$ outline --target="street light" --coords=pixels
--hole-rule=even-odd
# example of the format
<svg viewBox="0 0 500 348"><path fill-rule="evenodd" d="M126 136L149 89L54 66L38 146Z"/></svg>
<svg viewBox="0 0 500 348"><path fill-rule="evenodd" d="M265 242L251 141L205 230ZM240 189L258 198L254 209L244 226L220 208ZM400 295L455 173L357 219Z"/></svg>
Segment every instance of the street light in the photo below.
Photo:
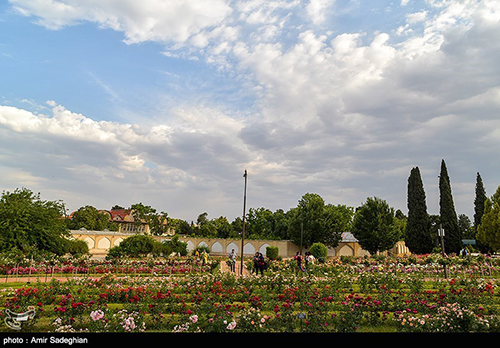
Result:
<svg viewBox="0 0 500 348"><path fill-rule="evenodd" d="M243 211L243 215L242 226L243 224L242 233L241 253L241 265L240 274L243 275L244 259L243 261L244 251L244 246L245 226L246 204L246 200L247 182L247 170L245 170L243 177L245 178L244 193Z"/></svg>

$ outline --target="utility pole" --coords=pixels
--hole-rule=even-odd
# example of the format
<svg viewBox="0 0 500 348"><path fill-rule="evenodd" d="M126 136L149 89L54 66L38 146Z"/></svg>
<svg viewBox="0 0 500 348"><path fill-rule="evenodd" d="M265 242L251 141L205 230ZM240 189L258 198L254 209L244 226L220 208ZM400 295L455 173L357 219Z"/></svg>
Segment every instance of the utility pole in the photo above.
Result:
<svg viewBox="0 0 500 348"><path fill-rule="evenodd" d="M247 181L247 170L245 170L244 175L243 175L245 179L244 180L245 184L244 185L244 194L243 209L242 230L242 234L241 253L241 265L240 274L243 275L244 259L244 245L245 229L245 225L246 205L246 201Z"/></svg>
<svg viewBox="0 0 500 348"><path fill-rule="evenodd" d="M440 226L438 230L438 234L441 238L442 257L445 258L446 258L445 250L444 245L444 240L445 232L443 228L441 223ZM445 277L446 279L447 277L447 271L446 264L446 260L443 260L444 273Z"/></svg>

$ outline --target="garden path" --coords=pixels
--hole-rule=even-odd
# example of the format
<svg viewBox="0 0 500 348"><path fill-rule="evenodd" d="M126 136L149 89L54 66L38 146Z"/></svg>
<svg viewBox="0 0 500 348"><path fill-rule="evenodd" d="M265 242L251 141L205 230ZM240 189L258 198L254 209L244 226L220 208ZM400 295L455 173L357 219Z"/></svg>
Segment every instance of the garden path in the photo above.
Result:
<svg viewBox="0 0 500 348"><path fill-rule="evenodd" d="M221 272L227 273L231 272L230 268L225 261L221 261L220 263L221 267ZM239 275L241 274L241 263L239 262L237 262L236 267L236 271L235 273ZM245 268L247 267L243 267L243 275L250 275L250 272Z"/></svg>

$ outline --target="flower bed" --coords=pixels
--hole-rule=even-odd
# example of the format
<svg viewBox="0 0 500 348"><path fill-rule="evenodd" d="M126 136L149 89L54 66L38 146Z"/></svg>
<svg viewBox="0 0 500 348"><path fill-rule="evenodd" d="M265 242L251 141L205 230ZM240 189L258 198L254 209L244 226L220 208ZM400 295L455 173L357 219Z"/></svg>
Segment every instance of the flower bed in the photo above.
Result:
<svg viewBox="0 0 500 348"><path fill-rule="evenodd" d="M459 259L449 261L447 278L443 277L442 264L436 261L422 258L418 260L396 259L348 259L331 261L310 267L307 273L296 273L292 261L274 261L264 275L240 276L233 273L212 272L217 261L210 265L194 268L189 272L160 272L165 263L144 265L132 272L126 272L110 264L94 265L102 267L108 271L70 278L64 282L53 280L47 283L35 283L15 288L5 285L1 295L5 315L7 309L18 314L34 307L36 314L33 319L23 324L22 330L41 332L295 332L500 332L499 317L500 307L498 265L495 259L474 259L467 263ZM186 260L170 260L184 266Z"/></svg>

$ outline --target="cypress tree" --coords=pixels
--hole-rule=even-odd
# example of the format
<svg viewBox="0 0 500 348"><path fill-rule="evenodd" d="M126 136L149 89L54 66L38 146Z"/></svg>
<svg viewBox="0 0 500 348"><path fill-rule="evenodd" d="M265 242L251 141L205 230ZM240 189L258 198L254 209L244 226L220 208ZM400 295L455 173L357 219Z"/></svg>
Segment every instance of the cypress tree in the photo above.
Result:
<svg viewBox="0 0 500 348"><path fill-rule="evenodd" d="M475 208L474 219L474 228L476 232L479 225L480 225L482 216L483 216L485 207L485 202L487 198L485 190L481 176L478 171L476 179L475 194L474 206Z"/></svg>
<svg viewBox="0 0 500 348"><path fill-rule="evenodd" d="M485 204L488 199L486 193L483 183L482 179L479 173L477 173L476 182L475 192L474 209L474 237L476 240L476 246L480 251L485 252L490 250L489 246L485 245L478 237L478 233L480 224L485 213ZM484 230L482 233L486 233Z"/></svg>
<svg viewBox="0 0 500 348"><path fill-rule="evenodd" d="M405 243L411 252L417 254L421 254L430 253L433 248L433 242L430 231L430 221L426 205L426 197L419 168L416 167L411 170L408 182L407 202L408 210L408 218L406 228Z"/></svg>
<svg viewBox="0 0 500 348"><path fill-rule="evenodd" d="M441 171L439 179L440 202L440 209L441 223L445 233L444 241L446 253L458 253L462 247L461 236L458 222L458 218L455 210L452 193L450 181L447 170L446 165L444 160L441 161Z"/></svg>

